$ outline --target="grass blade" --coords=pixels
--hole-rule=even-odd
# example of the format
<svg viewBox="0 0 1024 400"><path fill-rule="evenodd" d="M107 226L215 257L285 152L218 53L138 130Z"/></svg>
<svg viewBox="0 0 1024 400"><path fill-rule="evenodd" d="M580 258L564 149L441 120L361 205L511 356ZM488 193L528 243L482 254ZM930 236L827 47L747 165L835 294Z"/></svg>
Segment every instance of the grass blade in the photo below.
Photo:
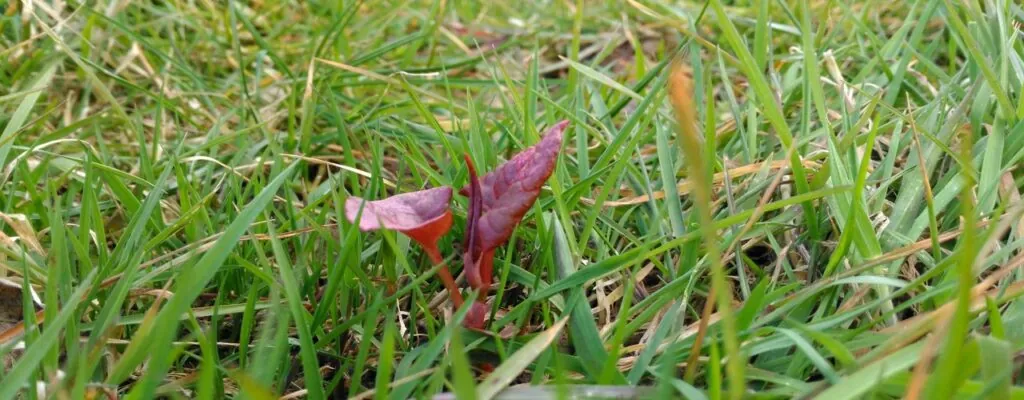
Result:
<svg viewBox="0 0 1024 400"><path fill-rule="evenodd" d="M558 337L569 318L564 318L532 339L493 371L477 388L477 397L486 400L494 398L497 394L509 384L537 358Z"/></svg>

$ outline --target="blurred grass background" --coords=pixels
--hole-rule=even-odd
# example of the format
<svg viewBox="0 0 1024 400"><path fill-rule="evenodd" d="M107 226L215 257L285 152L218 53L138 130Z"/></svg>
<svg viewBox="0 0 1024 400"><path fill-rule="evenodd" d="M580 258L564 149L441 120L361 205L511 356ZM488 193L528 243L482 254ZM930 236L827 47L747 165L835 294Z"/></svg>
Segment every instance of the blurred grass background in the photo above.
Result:
<svg viewBox="0 0 1024 400"><path fill-rule="evenodd" d="M11 290L4 291L1 397L104 398L424 398L444 393L461 398L621 394L694 398L1023 398L1020 351L1024 348L1024 252L1024 170L1024 8L1014 0L917 1L537 1L513 3L456 1L15 1L0 2L0 272ZM465 153L485 172L536 141L545 128L565 118L572 121L557 169L538 201L497 257L490 334L465 331L457 323L466 313L437 302L443 289L430 262L404 235L358 232L340 216L348 195L377 199L399 192L466 183ZM690 64L696 122L680 131L666 91L673 59ZM455 230L440 242L457 274L466 202L455 196ZM45 306L37 313L29 298L34 291Z"/></svg>

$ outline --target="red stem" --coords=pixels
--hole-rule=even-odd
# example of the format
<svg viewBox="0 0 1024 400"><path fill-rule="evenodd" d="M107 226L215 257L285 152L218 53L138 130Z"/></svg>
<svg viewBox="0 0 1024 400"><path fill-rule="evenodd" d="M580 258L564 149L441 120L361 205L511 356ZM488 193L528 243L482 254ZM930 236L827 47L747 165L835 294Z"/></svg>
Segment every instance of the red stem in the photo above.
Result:
<svg viewBox="0 0 1024 400"><path fill-rule="evenodd" d="M467 315L463 321L463 325L469 328L483 331L488 313L489 313L490 309L487 305L487 303L480 299L477 299L472 305Z"/></svg>
<svg viewBox="0 0 1024 400"><path fill-rule="evenodd" d="M423 246L430 259L435 265L440 265L438 272L443 284L448 291L451 299L456 309L462 306L463 302L463 298L460 291L459 291L454 279L435 244L430 246Z"/></svg>
<svg viewBox="0 0 1024 400"><path fill-rule="evenodd" d="M493 282L493 264L494 250L492 249L484 252L480 260L479 273L482 285L479 289L480 289L485 296L488 293Z"/></svg>

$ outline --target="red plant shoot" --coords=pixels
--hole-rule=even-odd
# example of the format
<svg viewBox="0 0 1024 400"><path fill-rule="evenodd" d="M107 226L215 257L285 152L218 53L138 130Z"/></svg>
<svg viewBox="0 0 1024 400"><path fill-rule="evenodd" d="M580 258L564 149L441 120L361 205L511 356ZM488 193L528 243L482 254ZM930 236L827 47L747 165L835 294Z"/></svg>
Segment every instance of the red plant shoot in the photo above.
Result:
<svg viewBox="0 0 1024 400"><path fill-rule="evenodd" d="M562 121L549 129L541 140L535 145L526 149L478 180L472 164L467 157L467 161L470 172L470 185L459 192L469 196L470 206L466 240L467 248L465 257L468 281L473 288L482 290L490 286L492 279L494 250L508 240L522 218L539 196L541 188L553 171L562 143L563 133L569 121Z"/></svg>
<svg viewBox="0 0 1024 400"><path fill-rule="evenodd" d="M452 217L449 207L452 191L450 187L441 187L401 194L377 201L368 201L354 196L347 199L345 206L346 219L355 224L361 208L362 212L358 225L361 230L368 231L384 228L399 231L419 243L433 263L440 266L438 273L456 308L461 307L463 299L448 268L437 246L438 240L449 231L452 224Z"/></svg>
<svg viewBox="0 0 1024 400"><path fill-rule="evenodd" d="M471 306L463 323L468 328L483 329L489 308L486 302L486 293L492 283L494 251L507 241L524 215L535 202L544 183L553 172L568 121L562 121L549 129L537 144L524 150L480 179L469 156L465 156L470 179L468 185L459 192L468 197L469 205L464 240L464 268L469 285L481 295ZM397 195L379 201L366 201L357 197L351 197L346 201L345 210L347 219L354 224L361 209L363 214L358 223L360 230L392 229L407 235L421 245L433 263L441 265L438 273L447 289L456 308L462 305L463 299L437 247L438 239L448 232L453 223L449 205L453 189L442 187Z"/></svg>

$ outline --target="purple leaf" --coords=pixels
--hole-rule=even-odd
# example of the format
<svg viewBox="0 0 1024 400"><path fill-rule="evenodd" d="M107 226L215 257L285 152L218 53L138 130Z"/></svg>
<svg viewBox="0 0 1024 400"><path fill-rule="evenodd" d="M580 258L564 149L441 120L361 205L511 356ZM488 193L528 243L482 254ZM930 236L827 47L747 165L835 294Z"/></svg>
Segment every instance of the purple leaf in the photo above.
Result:
<svg viewBox="0 0 1024 400"><path fill-rule="evenodd" d="M467 232L467 273L471 286L478 288L488 287L491 282L493 251L509 238L521 219L537 199L541 188L552 173L561 148L563 135L569 121L562 121L549 129L538 144L524 150L476 182L475 173L470 162L471 178L470 185L459 192L470 197L470 211Z"/></svg>
<svg viewBox="0 0 1024 400"><path fill-rule="evenodd" d="M454 305L459 308L463 303L463 299L450 272L445 264L437 245L438 240L449 231L452 224L452 215L449 208L452 191L450 187L441 187L396 195L383 200L369 201L353 196L346 199L345 210L346 218L354 224L359 217L358 226L363 231L389 229L401 232L420 244L434 264L441 265L438 272L443 284L447 289Z"/></svg>
<svg viewBox="0 0 1024 400"><path fill-rule="evenodd" d="M423 245L436 245L437 240L451 229L452 220L449 205L453 190L448 187L441 187L400 194L381 200L369 201L353 196L346 200L345 215L354 224L362 206L362 214L358 223L359 228L364 231L383 229L390 229L404 233Z"/></svg>

